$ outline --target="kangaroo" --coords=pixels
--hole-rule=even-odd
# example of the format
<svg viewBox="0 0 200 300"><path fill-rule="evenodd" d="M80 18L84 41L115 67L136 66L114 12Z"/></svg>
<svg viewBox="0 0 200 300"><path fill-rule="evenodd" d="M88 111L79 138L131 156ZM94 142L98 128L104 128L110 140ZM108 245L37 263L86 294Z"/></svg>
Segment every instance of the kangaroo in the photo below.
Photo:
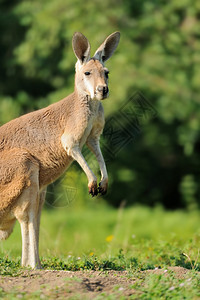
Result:
<svg viewBox="0 0 200 300"><path fill-rule="evenodd" d="M70 165L74 160L78 162L88 178L89 195L106 194L108 183L108 177L106 167L99 144L99 139L105 123L103 107L100 101L107 98L109 93L108 84L108 70L104 65L105 61L111 57L120 40L120 32L115 32L108 36L97 50L91 59L90 54L90 45L88 40L81 32L76 32L72 39L72 47L77 60L75 67L75 85L74 92L64 99L45 108L26 114L7 123L0 127L0 239L7 239L12 232L16 219L20 223L22 239L22 266L28 266L39 269L41 265L39 257L39 231L41 210L45 199L46 187L60 176ZM85 143L95 155L101 171L101 180L98 187L96 177L88 165L81 152L82 147Z"/></svg>

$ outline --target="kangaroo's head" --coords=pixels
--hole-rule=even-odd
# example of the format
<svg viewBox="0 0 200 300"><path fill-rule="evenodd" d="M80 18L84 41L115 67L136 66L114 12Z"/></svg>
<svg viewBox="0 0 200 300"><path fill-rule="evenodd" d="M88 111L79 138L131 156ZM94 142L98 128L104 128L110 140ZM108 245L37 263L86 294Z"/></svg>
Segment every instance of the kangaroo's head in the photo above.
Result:
<svg viewBox="0 0 200 300"><path fill-rule="evenodd" d="M75 84L75 88L80 95L84 96L88 96L92 100L101 100L107 98L109 93L108 84L108 76L109 72L107 68L104 66L104 62L110 58L114 52L119 42L120 38L120 32L115 32L108 36L105 40L97 50L92 58L90 56L90 45L88 40L82 33L76 32L73 37L72 42L73 49L75 54L77 58L76 69Z"/></svg>

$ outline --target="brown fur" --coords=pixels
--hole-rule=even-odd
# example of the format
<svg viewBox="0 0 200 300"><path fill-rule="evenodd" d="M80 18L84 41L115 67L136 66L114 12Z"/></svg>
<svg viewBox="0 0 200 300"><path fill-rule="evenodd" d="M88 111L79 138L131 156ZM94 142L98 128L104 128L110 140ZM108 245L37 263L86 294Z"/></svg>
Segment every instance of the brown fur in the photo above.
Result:
<svg viewBox="0 0 200 300"><path fill-rule="evenodd" d="M0 196L1 200L0 205L0 213L6 209L13 204L14 200L18 198L24 188L28 188L30 185L30 169L31 163L35 161L31 155L23 150L16 149L12 149L8 151L2 151L0 155L0 176L1 180L0 185Z"/></svg>
<svg viewBox="0 0 200 300"><path fill-rule="evenodd" d="M73 123L75 128L82 124L74 117L74 112L76 109L76 103L74 100L74 93L66 98L59 102L51 105L46 108L36 111L20 117L0 127L0 138L1 142L0 147L0 155L6 151L12 149L14 160L19 149L23 149L28 152L34 161L37 161L40 168L40 174L39 183L41 188L52 182L61 175L72 161L62 146L60 140L66 126L71 122ZM0 168L0 178L6 175L4 168ZM79 114L84 114L84 106ZM38 123L41 129L38 131ZM79 116L79 121L83 119ZM0 191L1 189L1 181L0 183Z"/></svg>

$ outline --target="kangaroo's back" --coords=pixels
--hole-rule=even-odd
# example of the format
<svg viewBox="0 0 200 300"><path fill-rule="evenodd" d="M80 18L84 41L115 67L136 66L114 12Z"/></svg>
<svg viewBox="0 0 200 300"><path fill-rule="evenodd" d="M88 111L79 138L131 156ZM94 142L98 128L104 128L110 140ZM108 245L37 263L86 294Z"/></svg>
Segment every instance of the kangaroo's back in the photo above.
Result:
<svg viewBox="0 0 200 300"><path fill-rule="evenodd" d="M40 167L40 186L44 186L55 180L67 167L72 161L72 160L67 154L60 141L63 133L70 119L70 115L74 115L73 111L77 105L73 93L70 96L60 101L45 108L27 114L15 119L0 127L0 157L6 152L10 153L14 148L16 152L17 149L26 151L37 160ZM1 186L1 179L2 173L0 173L0 188Z"/></svg>
<svg viewBox="0 0 200 300"><path fill-rule="evenodd" d="M31 151L39 151L40 147L44 145L45 146L50 142L52 142L54 137L55 141L61 134L61 130L66 127L65 126L70 111L73 110L73 94L64 99L47 107L27 114L17 118L7 123L0 127L0 151L3 151L7 149L18 148L23 148L27 149ZM37 156L36 152L33 153Z"/></svg>

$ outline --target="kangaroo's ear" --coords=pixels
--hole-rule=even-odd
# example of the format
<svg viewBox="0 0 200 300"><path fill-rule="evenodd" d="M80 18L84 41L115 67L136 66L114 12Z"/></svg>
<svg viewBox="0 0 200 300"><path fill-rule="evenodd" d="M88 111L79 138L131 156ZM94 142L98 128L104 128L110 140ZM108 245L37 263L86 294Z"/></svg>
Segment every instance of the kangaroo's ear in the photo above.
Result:
<svg viewBox="0 0 200 300"><path fill-rule="evenodd" d="M72 44L73 50L77 58L81 63L82 64L90 59L90 45L88 40L83 34L79 32L75 32L72 39Z"/></svg>
<svg viewBox="0 0 200 300"><path fill-rule="evenodd" d="M120 38L120 32L114 32L105 39L105 40L97 50L95 53L94 57L103 63L111 57L118 45Z"/></svg>

